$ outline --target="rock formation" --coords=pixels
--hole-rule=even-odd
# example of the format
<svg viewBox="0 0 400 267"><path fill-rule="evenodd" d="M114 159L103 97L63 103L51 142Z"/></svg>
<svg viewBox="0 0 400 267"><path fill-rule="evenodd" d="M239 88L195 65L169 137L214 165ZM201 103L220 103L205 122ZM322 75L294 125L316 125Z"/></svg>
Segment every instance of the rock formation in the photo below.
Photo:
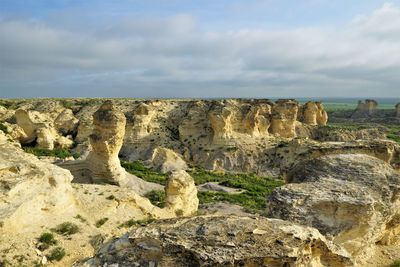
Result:
<svg viewBox="0 0 400 267"><path fill-rule="evenodd" d="M133 122L132 131L136 137L137 138L139 139L144 137L148 135L151 131L150 123L154 116L156 112L153 107L150 106L144 103L140 103L133 112Z"/></svg>
<svg viewBox="0 0 400 267"><path fill-rule="evenodd" d="M398 103L397 105L396 103L395 110L395 116L396 118L400 118L400 103Z"/></svg>
<svg viewBox="0 0 400 267"><path fill-rule="evenodd" d="M182 157L172 150L160 147L159 147L154 150L151 158L148 162L148 163L152 168L153 169L158 171L162 173L167 173L173 171L185 170L188 169L186 162L181 158Z"/></svg>
<svg viewBox="0 0 400 267"><path fill-rule="evenodd" d="M232 124L231 120L233 113L229 108L221 106L218 106L218 110L217 108L213 110L208 114L211 126L213 130L213 141L216 142L220 142L221 140L230 139L232 136L233 129L232 128Z"/></svg>
<svg viewBox="0 0 400 267"><path fill-rule="evenodd" d="M379 242L389 244L397 241L400 237L396 234L400 229L398 219L400 215L400 174L392 169L388 164L374 157L358 154L344 154L324 156L304 163L300 163L290 173L287 178L289 184L274 190L268 201L269 216L299 223L317 228L322 234L332 236L334 242L342 246L358 261L362 261L373 255L375 244Z"/></svg>
<svg viewBox="0 0 400 267"><path fill-rule="evenodd" d="M118 155L123 143L125 132L126 119L123 113L116 109L111 101L105 101L102 105L93 115L93 131L90 137L90 142L92 149L87 157L86 162L91 178L94 183L102 183L119 184L126 180L125 171L120 164L120 161Z"/></svg>
<svg viewBox="0 0 400 267"><path fill-rule="evenodd" d="M177 215L182 216L189 216L195 214L198 208L199 201L197 197L197 189L191 176L183 170L179 171L173 171L170 175L165 188L166 198L166 208L174 211Z"/></svg>
<svg viewBox="0 0 400 267"><path fill-rule="evenodd" d="M300 117L300 121L308 125L326 125L328 118L327 112L324 109L321 103L319 102L313 102L309 101L300 107L299 113Z"/></svg>
<svg viewBox="0 0 400 267"><path fill-rule="evenodd" d="M71 109L64 109L57 117L54 122L55 128L61 133L67 135L67 134L71 134L75 132L78 125L79 120L75 117Z"/></svg>
<svg viewBox="0 0 400 267"><path fill-rule="evenodd" d="M272 109L272 117L270 131L272 134L277 135L283 137L292 138L296 136L295 125L297 117L298 109L298 103L293 100L278 100L275 104Z"/></svg>
<svg viewBox="0 0 400 267"><path fill-rule="evenodd" d="M138 228L102 248L95 257L80 265L88 267L103 266L157 266L161 267L174 266L178 267L191 266L323 266L352 266L352 262L346 253L328 241L315 229L301 226L285 221L263 218L240 217L234 216L203 216L168 220L151 224L146 227Z"/></svg>
<svg viewBox="0 0 400 267"><path fill-rule="evenodd" d="M359 100L358 105L352 116L352 118L362 118L369 117L375 113L377 109L378 104L375 100L367 99L364 101Z"/></svg>

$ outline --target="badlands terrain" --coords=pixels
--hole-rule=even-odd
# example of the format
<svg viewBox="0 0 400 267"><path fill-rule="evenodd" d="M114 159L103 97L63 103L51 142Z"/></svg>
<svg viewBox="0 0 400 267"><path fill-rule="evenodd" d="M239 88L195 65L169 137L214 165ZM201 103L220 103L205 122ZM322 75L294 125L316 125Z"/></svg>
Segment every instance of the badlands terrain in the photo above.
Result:
<svg viewBox="0 0 400 267"><path fill-rule="evenodd" d="M161 266L335 266L400 266L400 103L391 109L381 110L375 100L360 101L355 110L334 110L327 112L322 103L312 101L301 104L295 100L285 99L273 101L265 99L184 100L84 99L0 100L0 266Z"/></svg>

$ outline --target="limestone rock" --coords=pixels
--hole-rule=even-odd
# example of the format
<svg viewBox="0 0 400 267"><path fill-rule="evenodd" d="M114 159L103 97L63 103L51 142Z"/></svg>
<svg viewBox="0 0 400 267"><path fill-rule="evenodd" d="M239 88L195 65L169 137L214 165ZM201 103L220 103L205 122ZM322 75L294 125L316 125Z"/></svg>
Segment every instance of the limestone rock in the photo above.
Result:
<svg viewBox="0 0 400 267"><path fill-rule="evenodd" d="M0 139L0 219L3 223L2 231L17 233L28 232L40 225L46 225L46 220L51 216L56 217L62 214L67 214L72 212L76 212L76 205L72 187L70 183L73 178L68 171L51 164L40 161L35 156L26 153L20 148L11 143L0 133L4 137Z"/></svg>
<svg viewBox="0 0 400 267"><path fill-rule="evenodd" d="M272 109L272 118L271 122L270 133L284 137L291 138L296 136L295 126L297 118L298 108L298 103L293 100L278 100Z"/></svg>
<svg viewBox="0 0 400 267"><path fill-rule="evenodd" d="M150 124L156 112L153 107L144 103L140 103L133 112L134 115L133 120L133 124L132 131L138 139L142 138L150 134L151 130Z"/></svg>
<svg viewBox="0 0 400 267"><path fill-rule="evenodd" d="M328 241L315 229L301 226L288 222L279 220L253 217L223 216L203 216L197 217L174 219L157 222L134 230L130 234L117 239L101 249L95 257L79 266L158 266L162 267L173 266L181 267L188 266L309 266L317 267L322 266L352 266L352 262L346 253Z"/></svg>
<svg viewBox="0 0 400 267"><path fill-rule="evenodd" d="M93 114L93 122L94 126L92 134L90 136L90 142L92 149L86 160L88 168L91 174L91 177L94 183L102 183L102 182L114 184L118 184L125 180L125 170L121 167L118 154L122 146L125 132L126 119L123 113L116 109L111 101L107 101Z"/></svg>
<svg viewBox="0 0 400 267"><path fill-rule="evenodd" d="M270 216L299 223L317 228L322 234L332 236L334 242L342 246L355 258L360 261L373 255L373 248L377 242L390 240L395 243L394 234L400 230L399 218L400 214L400 174L392 169L390 165L376 158L360 154L340 154L325 156L301 163L291 171L287 178L289 184L274 190L268 201L268 210Z"/></svg>
<svg viewBox="0 0 400 267"><path fill-rule="evenodd" d="M316 104L318 108L317 117L316 116L317 124L320 125L326 125L328 121L328 114L325 110L321 102L316 102Z"/></svg>
<svg viewBox="0 0 400 267"><path fill-rule="evenodd" d="M71 109L64 109L57 117L54 122L56 129L60 132L66 135L66 134L70 134L75 132L78 125L79 120L75 117Z"/></svg>
<svg viewBox="0 0 400 267"><path fill-rule="evenodd" d="M188 167L185 161L177 153L170 149L159 147L154 150L151 158L148 162L149 165L154 169L162 173L167 173L173 171L184 170L188 169Z"/></svg>
<svg viewBox="0 0 400 267"><path fill-rule="evenodd" d="M166 208L174 211L177 215L182 216L188 216L192 215L197 211L198 207L199 201L197 197L197 189L192 178L186 171L182 170L180 171L173 171L170 175L165 188L166 198Z"/></svg>
<svg viewBox="0 0 400 267"><path fill-rule="evenodd" d="M360 101L359 100L358 105L352 116L352 118L362 118L369 117L375 113L377 109L378 104L375 100L367 99L364 101Z"/></svg>
<svg viewBox="0 0 400 267"><path fill-rule="evenodd" d="M225 139L230 139L232 136L232 124L231 120L233 113L230 109L226 107L220 106L219 109L215 109L211 111L208 115L210 120L211 126L213 130L213 138L214 142L218 142Z"/></svg>

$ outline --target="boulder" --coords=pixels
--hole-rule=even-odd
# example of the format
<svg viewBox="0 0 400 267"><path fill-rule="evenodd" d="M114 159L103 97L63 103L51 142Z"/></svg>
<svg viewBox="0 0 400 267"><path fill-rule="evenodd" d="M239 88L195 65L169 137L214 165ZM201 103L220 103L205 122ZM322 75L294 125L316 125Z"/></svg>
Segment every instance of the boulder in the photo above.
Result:
<svg viewBox="0 0 400 267"><path fill-rule="evenodd" d="M240 217L231 215L229 216L204 216L166 220L151 224L145 227L138 228L100 249L96 256L77 266L157 266L161 267L174 266L178 267L191 266L304 266L352 266L352 262L346 253L330 242L315 229L280 220L254 217Z"/></svg>
<svg viewBox="0 0 400 267"><path fill-rule="evenodd" d="M64 109L57 117L54 122L55 127L57 131L65 135L74 133L76 131L78 124L79 120L75 117L71 109Z"/></svg>
<svg viewBox="0 0 400 267"><path fill-rule="evenodd" d="M188 167L186 163L182 158L182 157L175 152L173 150L161 147L159 147L154 150L151 158L147 163L154 169L162 173L167 173L173 171L186 170L189 168Z"/></svg>
<svg viewBox="0 0 400 267"><path fill-rule="evenodd" d="M165 188L166 198L166 208L174 211L176 215L183 216L188 216L192 215L197 211L198 207L199 201L197 197L197 189L192 178L186 171L182 170L180 171L173 171L170 175Z"/></svg>
<svg viewBox="0 0 400 267"><path fill-rule="evenodd" d="M374 254L375 244L382 242L386 244L398 241L400 236L396 235L400 229L399 217L400 213L400 174L394 170L391 166L383 161L371 156L360 154L340 154L324 156L297 165L287 176L288 184L273 191L268 200L268 215L272 217L286 220L317 228L324 235L332 236L334 242L343 247L360 263Z"/></svg>

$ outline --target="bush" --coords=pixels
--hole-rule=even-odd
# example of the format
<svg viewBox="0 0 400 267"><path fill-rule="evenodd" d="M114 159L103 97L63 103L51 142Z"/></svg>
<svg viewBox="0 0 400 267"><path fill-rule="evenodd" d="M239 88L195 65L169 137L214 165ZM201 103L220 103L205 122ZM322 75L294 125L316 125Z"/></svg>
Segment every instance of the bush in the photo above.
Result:
<svg viewBox="0 0 400 267"><path fill-rule="evenodd" d="M65 235L66 236L74 234L78 232L79 232L79 228L76 224L69 222L65 222L55 227L57 228L51 229L55 232L61 235Z"/></svg>
<svg viewBox="0 0 400 267"><path fill-rule="evenodd" d="M0 131L3 131L6 135L8 133L8 129L4 124L0 123Z"/></svg>
<svg viewBox="0 0 400 267"><path fill-rule="evenodd" d="M395 260L390 266L391 267L400 267L400 258L399 260Z"/></svg>
<svg viewBox="0 0 400 267"><path fill-rule="evenodd" d="M64 248L60 247L55 247L57 248L52 249L49 254L46 255L47 259L51 261L60 261L66 254Z"/></svg>
<svg viewBox="0 0 400 267"><path fill-rule="evenodd" d="M45 250L51 246L57 244L57 240L55 240L54 235L51 233L45 232L47 233L43 233L38 239L38 241L41 243L38 245L38 249L42 251Z"/></svg>
<svg viewBox="0 0 400 267"><path fill-rule="evenodd" d="M101 218L103 219L98 219L100 220L96 221L95 226L98 228L102 226L102 225L108 221L108 218Z"/></svg>
<svg viewBox="0 0 400 267"><path fill-rule="evenodd" d="M144 195L146 196L145 197L149 199L152 204L161 208L164 208L165 206L165 192L163 191L153 190Z"/></svg>

